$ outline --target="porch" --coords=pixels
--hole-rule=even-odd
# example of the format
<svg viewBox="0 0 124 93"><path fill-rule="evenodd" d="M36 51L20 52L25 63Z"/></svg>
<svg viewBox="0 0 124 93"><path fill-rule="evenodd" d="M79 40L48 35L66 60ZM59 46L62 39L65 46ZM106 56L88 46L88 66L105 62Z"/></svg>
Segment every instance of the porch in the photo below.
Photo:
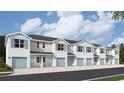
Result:
<svg viewBox="0 0 124 93"><path fill-rule="evenodd" d="M51 67L54 65L53 61L54 63L53 58L54 57L52 52L38 52L34 51L36 52L32 51L31 50L30 61L30 68L38 68L47 67Z"/></svg>

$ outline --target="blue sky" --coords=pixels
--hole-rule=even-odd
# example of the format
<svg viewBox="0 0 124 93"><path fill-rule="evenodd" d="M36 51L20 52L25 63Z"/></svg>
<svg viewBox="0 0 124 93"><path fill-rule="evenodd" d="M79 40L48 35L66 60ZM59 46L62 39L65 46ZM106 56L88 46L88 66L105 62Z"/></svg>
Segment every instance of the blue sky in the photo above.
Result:
<svg viewBox="0 0 124 93"><path fill-rule="evenodd" d="M4 12L1 11L0 14L0 34L3 35L10 33L17 32L21 31L22 32L26 34L34 34L50 36L56 37L60 37L68 39L72 39L77 40L86 39L92 42L94 42L106 45L115 43L119 43L124 41L124 22L122 21L120 21L116 22L111 19L112 16L110 12L106 12L88 11L70 11L72 12L65 11L67 12L62 11L58 12L54 11L55 12L40 11L20 12L22 11L11 12L13 11L6 12L8 11Z"/></svg>

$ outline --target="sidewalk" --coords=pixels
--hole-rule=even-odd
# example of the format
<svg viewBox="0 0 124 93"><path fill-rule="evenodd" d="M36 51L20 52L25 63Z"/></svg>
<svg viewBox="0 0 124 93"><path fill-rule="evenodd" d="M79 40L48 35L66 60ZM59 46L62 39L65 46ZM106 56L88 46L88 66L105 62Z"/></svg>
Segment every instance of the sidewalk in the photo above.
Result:
<svg viewBox="0 0 124 93"><path fill-rule="evenodd" d="M113 68L124 67L124 65L100 65L98 66L82 66L78 67L80 66L72 67L53 67L47 68L49 67L45 68L33 68L19 69L14 69L14 74L10 74L13 75L19 75L30 74L45 73L61 72L71 71L86 70L100 69Z"/></svg>

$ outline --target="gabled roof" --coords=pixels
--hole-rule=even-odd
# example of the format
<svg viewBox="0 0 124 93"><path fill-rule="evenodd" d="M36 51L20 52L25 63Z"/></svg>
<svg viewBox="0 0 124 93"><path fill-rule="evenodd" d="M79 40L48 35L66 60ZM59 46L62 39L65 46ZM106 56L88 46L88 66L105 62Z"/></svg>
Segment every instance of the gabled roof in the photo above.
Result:
<svg viewBox="0 0 124 93"><path fill-rule="evenodd" d="M100 44L92 43L93 45L97 47L102 46Z"/></svg>
<svg viewBox="0 0 124 93"><path fill-rule="evenodd" d="M80 43L85 42L89 43L91 46L95 47L92 43L87 40L79 40L81 41L76 41L78 42L74 43L75 45Z"/></svg>
<svg viewBox="0 0 124 93"><path fill-rule="evenodd" d="M52 41L59 39L57 38L49 37L45 36L37 35L27 35L33 39L39 40Z"/></svg>
<svg viewBox="0 0 124 93"><path fill-rule="evenodd" d="M54 54L51 52L44 52L34 51L30 51L30 53L42 54Z"/></svg>
<svg viewBox="0 0 124 93"><path fill-rule="evenodd" d="M13 36L14 35L20 34L26 37L26 38L31 39L30 37L25 34L21 32L14 32L16 33L7 34L5 38L5 45L6 47L7 40L9 36Z"/></svg>
<svg viewBox="0 0 124 93"><path fill-rule="evenodd" d="M30 38L38 40L51 41L53 41L59 39L61 38L48 37L48 36L35 35L28 35ZM71 44L77 43L79 41L65 39L64 40Z"/></svg>
<svg viewBox="0 0 124 93"><path fill-rule="evenodd" d="M21 34L30 39L38 40L49 41L55 41L61 39L61 38L50 37L46 36L36 35L27 35L21 32L18 32L14 33L6 35L6 38L9 36L17 34ZM89 43L94 46L100 46L100 45L92 43L90 43L90 42L86 40L82 40L78 41L74 40L63 39L64 41L70 44L75 44L79 43L83 41L85 41Z"/></svg>
<svg viewBox="0 0 124 93"><path fill-rule="evenodd" d="M80 41L70 40L65 39L65 41L70 42L68 43L73 44L78 42Z"/></svg>

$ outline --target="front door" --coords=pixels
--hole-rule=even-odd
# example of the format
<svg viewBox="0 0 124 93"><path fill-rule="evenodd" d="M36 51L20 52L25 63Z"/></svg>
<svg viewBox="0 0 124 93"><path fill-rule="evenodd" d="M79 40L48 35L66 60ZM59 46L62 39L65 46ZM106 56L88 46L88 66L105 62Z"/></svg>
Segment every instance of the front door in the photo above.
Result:
<svg viewBox="0 0 124 93"><path fill-rule="evenodd" d="M41 66L40 62L37 62L37 57L33 57L32 55L30 62L31 60L31 66L32 68L36 68Z"/></svg>

